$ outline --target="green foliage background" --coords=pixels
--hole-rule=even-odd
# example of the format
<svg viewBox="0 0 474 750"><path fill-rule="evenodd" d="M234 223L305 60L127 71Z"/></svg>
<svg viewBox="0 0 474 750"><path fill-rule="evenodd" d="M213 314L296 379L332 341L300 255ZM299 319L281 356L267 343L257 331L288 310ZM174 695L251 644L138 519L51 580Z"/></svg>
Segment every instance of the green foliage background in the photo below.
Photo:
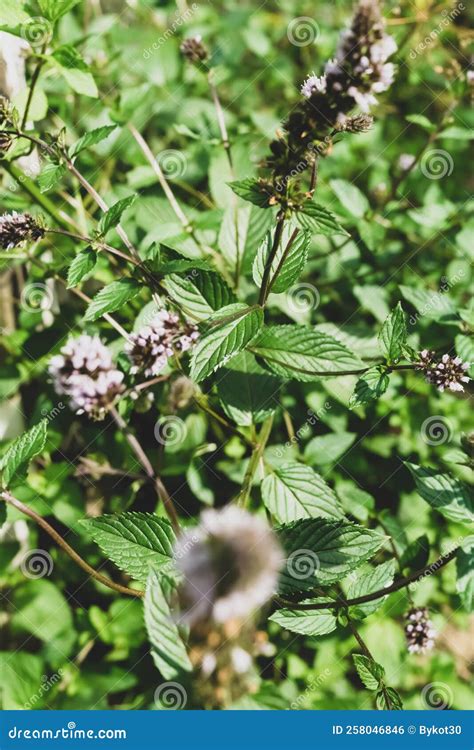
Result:
<svg viewBox="0 0 474 750"><path fill-rule="evenodd" d="M126 125L131 121L158 156L178 200L203 243L212 249L214 262L229 275L233 260L230 175L206 78L179 56L182 38L199 32L210 49L230 137L237 180L255 176L276 128L297 100L305 75L322 70L351 14L351 3L296 0L262 3L229 0L191 4L183 22L183 3L139 1L135 4L80 2L59 20L49 51L71 44L88 64L64 64L67 48L46 59L29 113L39 135L63 132L68 145L95 128L113 123L119 125L107 139L79 153L76 164L110 205L134 192L139 195L121 222L150 265L200 255L195 242L182 228ZM328 333L342 332L350 348L364 358L378 358L377 332L400 300L406 313L410 347L455 353L474 362L470 289L473 236L468 160L470 111L466 77L469 37L467 12L442 25L450 4L388 3L384 13L399 44L397 80L375 110L375 126L368 134L344 136L320 165L316 200L331 210L351 237L312 235L303 271L291 291L270 296L266 321L317 325ZM461 434L469 431L469 397L439 392L414 371L392 373L387 392L367 405L349 409L356 376L286 384L265 407L276 412L265 456L274 467L296 459L312 467L336 490L345 512L355 521L390 534L399 554L422 537L417 554L408 555L405 572L414 571L466 536L466 527L442 516L420 497L403 460L472 480L460 449ZM34 699L34 708L151 708L160 676L149 654L141 601L121 597L87 577L31 522L21 552L10 525L0 550L2 695L4 708L23 708ZM163 513L150 486L136 477L141 468L111 420L95 423L74 415L54 393L45 369L70 332L84 330L84 303L58 285L55 302L48 315L15 301L15 328L4 332L0 353L0 414L4 452L14 434L47 418L47 446L14 494L54 524L89 563L118 581L122 575L93 542L81 518L128 510ZM416 604L429 606L439 638L435 651L420 658L407 653L402 625L407 603L405 591L391 595L361 626L361 633L407 708L424 708L422 689L433 682L447 685L453 709L469 707L469 620L456 591L456 569L453 563L416 585ZM251 452L243 439L192 403L177 413L186 426L184 440L161 447L154 436L157 419L169 410L167 383L154 387L155 405L143 413L129 400L119 407L188 520L209 504L222 505L239 494ZM239 704L245 707L335 709L372 707L372 695L362 686L352 660L353 636L344 623L328 636L300 636L262 619L276 653L260 659L258 693ZM9 153L0 190L2 211L46 212L36 201L51 201L55 211L67 210L85 231L93 229L102 214L66 171L38 196L38 181L14 180ZM1 260L19 298L23 289L58 274L63 278L80 247L75 240L48 236L36 255L48 250L46 273L20 258ZM229 377L201 383L209 407L232 421L241 405L241 380L228 370ZM249 231L238 292L241 301L255 301L251 265L271 213L254 209L254 235ZM29 581L15 562L27 547L48 550L55 565L49 577ZM320 33L313 45L291 45L287 25L301 15L315 19ZM80 286L90 296L116 279L117 268L101 253L95 270ZM144 283L136 296L113 314L128 331L152 296ZM103 316L88 325L120 352L121 342ZM433 149L440 150L444 176L425 176ZM259 472L250 493L249 508L262 512ZM427 439L426 419L437 417L443 436ZM46 2L25 4L28 15L47 16ZM394 554L388 542L376 556L379 563ZM6 517L10 524L24 518L10 506ZM407 154L417 158L416 167L404 175ZM418 46L433 29L441 29L423 50ZM256 428L244 422L239 429L252 438ZM95 464L125 473L102 474ZM61 677L45 690L45 681L56 673ZM116 248L121 241L113 232L107 238ZM9 1L6 6L16 13L21 4Z"/></svg>

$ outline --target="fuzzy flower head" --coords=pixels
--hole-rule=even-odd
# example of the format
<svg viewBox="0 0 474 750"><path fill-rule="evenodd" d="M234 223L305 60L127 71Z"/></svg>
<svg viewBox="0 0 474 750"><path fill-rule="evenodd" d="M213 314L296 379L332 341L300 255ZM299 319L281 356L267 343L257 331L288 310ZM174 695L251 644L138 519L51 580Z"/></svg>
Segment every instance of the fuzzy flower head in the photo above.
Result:
<svg viewBox="0 0 474 750"><path fill-rule="evenodd" d="M185 39L182 43L180 47L181 52L186 59L190 62L197 65L205 62L209 56L208 50L202 41L202 37L199 35Z"/></svg>
<svg viewBox="0 0 474 750"><path fill-rule="evenodd" d="M10 214L6 214L0 215L0 247L6 251L19 246L26 242L33 242L44 236L45 230L40 225L35 218L28 213L19 213L14 211Z"/></svg>
<svg viewBox="0 0 474 750"><path fill-rule="evenodd" d="M342 114L338 117L338 121L336 126L337 130L353 133L358 133L367 132L373 127L373 119L370 115L364 114L359 114L351 117L347 117Z"/></svg>
<svg viewBox="0 0 474 750"><path fill-rule="evenodd" d="M265 165L273 170L273 180L277 193L282 192L277 185L287 183L288 175L296 177L296 184L303 170L313 163L310 157L311 149L316 146L320 155L324 155L324 150L320 151L320 145L332 136L332 131L363 132L370 128L371 122L367 119L356 119L350 116L355 109L359 110L359 118L367 116L370 110L377 102L377 95L386 90L393 81L395 69L389 58L396 51L396 44L392 37L386 34L378 0L358 0L350 27L341 36L335 57L327 61L322 77L312 73L303 84L301 90L303 97L283 123L283 132L270 144L271 154Z"/></svg>
<svg viewBox="0 0 474 750"><path fill-rule="evenodd" d="M324 75L319 77L313 72L312 74L307 77L303 84L301 88L301 92L304 97L309 98L316 92L323 93L326 91L326 78Z"/></svg>
<svg viewBox="0 0 474 750"><path fill-rule="evenodd" d="M53 357L50 362L49 371L53 381L56 392L60 395L67 395L70 399L71 408L79 414L85 413L94 419L103 419L106 413L123 389L123 373L115 368L110 351L102 342L98 336L91 336L85 334L71 340L61 349L60 354Z"/></svg>
<svg viewBox="0 0 474 750"><path fill-rule="evenodd" d="M420 370L425 374L426 381L435 385L440 392L442 392L447 389L453 392L460 392L464 391L464 383L471 381L466 371L470 368L470 363L464 362L459 356L453 357L448 354L444 354L440 360L436 358L435 351L424 350L419 353L419 361L416 368Z"/></svg>
<svg viewBox="0 0 474 750"><path fill-rule="evenodd" d="M190 349L199 336L199 332L195 326L182 324L178 315L166 310L160 310L147 325L143 327L136 333L131 335L126 347L126 351L132 364L131 373L135 374L141 372L147 377L156 376L164 369L169 359L175 352L180 353Z"/></svg>
<svg viewBox="0 0 474 750"><path fill-rule="evenodd" d="M254 516L235 506L228 506L221 510L208 510L203 512L199 526L184 533L175 545L175 562L184 579L182 587L183 602L186 608L185 619L192 624L209 619L217 623L224 623L234 620L242 620L264 605L272 595L277 585L279 571L283 562L283 557L277 538L265 519Z"/></svg>
<svg viewBox="0 0 474 750"><path fill-rule="evenodd" d="M409 653L424 653L433 649L434 646L436 633L429 618L429 613L427 609L423 607L411 608L406 617L405 633Z"/></svg>
<svg viewBox="0 0 474 750"><path fill-rule="evenodd" d="M385 33L378 0L360 0L352 20L351 27L341 35L336 57L326 65L327 88L340 102L342 111L346 111L351 106L357 106L366 114L377 102L375 95L388 89L394 80L395 68L387 59L396 51L397 46L393 38Z"/></svg>

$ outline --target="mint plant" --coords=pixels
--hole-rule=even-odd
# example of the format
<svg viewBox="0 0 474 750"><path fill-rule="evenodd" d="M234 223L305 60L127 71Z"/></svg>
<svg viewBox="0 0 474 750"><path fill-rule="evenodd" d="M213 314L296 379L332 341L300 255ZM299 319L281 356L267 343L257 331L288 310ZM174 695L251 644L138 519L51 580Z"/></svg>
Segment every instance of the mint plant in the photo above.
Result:
<svg viewBox="0 0 474 750"><path fill-rule="evenodd" d="M443 190L432 180L431 146L446 139L460 164L469 135L463 120L470 81L457 48L443 90L448 110L427 115L415 108L414 74L407 72L407 46L416 27L394 37L377 0L359 0L345 32L338 17L321 46L297 42L295 9L274 11L293 31L264 55L273 32L264 12L241 7L249 26L232 53L233 8L223 42L219 42L219 11L198 6L156 44L148 34L164 20L147 2L109 16L78 0L8 0L0 14L4 80L0 78L0 156L3 173L0 231L2 300L0 514L7 551L0 580L5 591L7 631L2 656L18 676L3 685L6 707L30 707L41 671L60 670L47 702L66 709L108 706L141 708L429 708L429 687L452 671L449 706L465 707L467 687L448 638L464 631L472 605L472 437L467 429L473 322L468 292L469 202L448 182ZM241 50L248 47L257 59L274 54L269 81L257 84L254 67ZM285 56L290 60L282 75L290 89L272 109ZM417 149L415 155L396 151L407 129ZM43 644L40 650L17 641L26 631ZM232 72L249 93L232 98ZM28 676L22 676L24 655L32 658ZM404 674L421 677L416 690ZM323 665L333 677L316 680ZM449 173L451 154L440 152ZM27 538L18 535L26 516Z"/></svg>

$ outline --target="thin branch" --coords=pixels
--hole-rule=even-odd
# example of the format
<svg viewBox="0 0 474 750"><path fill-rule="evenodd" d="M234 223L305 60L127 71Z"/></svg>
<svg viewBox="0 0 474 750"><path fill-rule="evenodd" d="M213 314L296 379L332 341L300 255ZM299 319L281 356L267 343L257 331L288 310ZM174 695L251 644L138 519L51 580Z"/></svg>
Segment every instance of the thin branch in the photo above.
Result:
<svg viewBox="0 0 474 750"><path fill-rule="evenodd" d="M218 93L217 88L212 79L212 70L209 70L207 77L212 99L215 107L217 120L221 138L221 141L225 151L229 166L231 180L235 181L236 177L227 127L225 121L224 111ZM232 191L231 200L232 204L234 225L236 254L235 271L234 280L236 289L238 288L242 258L240 250L239 221L238 206L236 194Z"/></svg>
<svg viewBox="0 0 474 750"><path fill-rule="evenodd" d="M223 426L230 430L250 446L255 447L255 443L246 436L246 435L224 417L214 410L201 398L194 396L193 401L196 405L199 408Z"/></svg>
<svg viewBox="0 0 474 750"><path fill-rule="evenodd" d="M68 169L76 178L82 186L104 213L110 208L106 202L78 169L68 155L66 151L61 150L61 155ZM19 138L25 138L36 145L53 158L58 158L55 150L44 141L34 136L27 134L20 130L15 130L11 131L4 131ZM115 228L118 234L128 249L135 258L140 262L140 257L138 251L132 243L124 229L118 224Z"/></svg>
<svg viewBox="0 0 474 750"><path fill-rule="evenodd" d="M128 341L129 339L129 335L127 331L108 313L103 313L103 317L111 325L115 328L120 335ZM73 294L89 304L93 301L90 297L80 290L76 288L69 289ZM66 286L67 286L66 282L62 278L55 274L56 279Z"/></svg>
<svg viewBox="0 0 474 750"><path fill-rule="evenodd" d="M289 239L281 258L273 276L269 282L268 287L268 295L269 295L273 286L294 243L299 233L299 228L296 228L293 232Z"/></svg>
<svg viewBox="0 0 474 750"><path fill-rule="evenodd" d="M274 236L273 244L266 260L262 280L259 298L259 305L264 306L267 300L269 292L269 284L272 265L280 244L285 221L285 213L281 212L278 218Z"/></svg>
<svg viewBox="0 0 474 750"><path fill-rule="evenodd" d="M295 610L312 610L339 609L369 602L380 598L397 591L407 586L411 583L419 581L426 576L438 571L442 567L449 563L456 555L459 548L457 547L447 554L442 556L429 565L414 573L393 583L392 585L374 592L351 599L346 600L342 603L341 601L329 601L318 603L308 603L292 602L279 597L276 598L276 602L282 607ZM305 592L297 596L301 599L308 599L315 595L313 592Z"/></svg>
<svg viewBox="0 0 474 750"><path fill-rule="evenodd" d="M0 496L3 500L33 520L46 531L49 535L69 556L76 564L92 577L107 587L119 593L137 597L144 597L144 592L139 590L135 590L114 582L103 575L89 565L65 540L46 520L7 491L2 491Z"/></svg>
<svg viewBox="0 0 474 750"><path fill-rule="evenodd" d="M361 649L364 655L373 662L376 661L367 645L358 630L352 619L348 617L348 626ZM385 698L388 709L391 709L393 702L384 680L382 677L380 680L379 687ZM347 602L343 602L346 606Z"/></svg>
<svg viewBox="0 0 474 750"><path fill-rule="evenodd" d="M109 206L95 189L75 166L66 154L62 154L65 158L67 168L77 179L84 188L94 200L99 207L104 212L108 211ZM131 254L139 261L140 257L138 251L129 238L126 232L119 223L115 228L116 232L120 237Z"/></svg>
<svg viewBox="0 0 474 750"><path fill-rule="evenodd" d="M133 124L129 123L128 128L153 170L174 212L181 223L185 231L191 233L192 229L192 225L189 221L179 205L169 184L164 175L159 163L141 134Z"/></svg>
<svg viewBox="0 0 474 750"><path fill-rule="evenodd" d="M400 574L403 574L403 569L401 557L398 551L394 540L384 522L377 518L378 525L379 524L389 539L389 543L393 552L395 558L397 562ZM406 592L407 598L412 606L414 603L413 597L410 591L409 587L407 587Z"/></svg>
<svg viewBox="0 0 474 750"><path fill-rule="evenodd" d="M140 268L141 268L141 263L135 258L99 240L94 239L81 234L71 232L66 230L51 228L46 228L45 233L50 234L50 233L64 236L70 238L76 239L87 244L94 245Z"/></svg>
<svg viewBox="0 0 474 750"><path fill-rule="evenodd" d="M384 365L387 373L400 370L414 370L418 366L417 363L412 363L400 365L385 365L384 362L375 362L368 367L342 371L314 371L296 367L293 364L290 368L296 372L319 377L340 377L348 375L361 375L379 365ZM280 364L278 360L265 354L265 361ZM258 354L258 351L255 351L251 346L247 348L250 352Z"/></svg>
<svg viewBox="0 0 474 750"><path fill-rule="evenodd" d="M68 228L75 225L74 221L61 211L57 210L53 202L44 194L42 194L36 184L12 162L2 161L2 166L30 197L49 215L54 219L59 226Z"/></svg>
<svg viewBox="0 0 474 750"><path fill-rule="evenodd" d="M176 534L180 535L180 527L178 517L172 500L162 481L157 475L152 465L140 443L116 409L113 406L110 412L114 420L119 428L123 433L126 439L149 478L153 481L158 497L162 500L165 510Z"/></svg>
<svg viewBox="0 0 474 750"><path fill-rule="evenodd" d="M47 46L47 42L42 46L39 59L32 75L31 83L29 88L27 101L25 107L21 125L21 130L25 129L28 120L28 116L31 105L33 98L34 93L42 68L46 61L44 57L41 57L45 54Z"/></svg>
<svg viewBox="0 0 474 750"><path fill-rule="evenodd" d="M229 139L223 110L218 94L216 86L212 81L210 75L208 75L208 81L214 105L216 110L216 114L222 143L224 147L231 171L232 179L235 179L234 169L230 143Z"/></svg>
<svg viewBox="0 0 474 750"><path fill-rule="evenodd" d="M103 317L123 337L128 341L129 339L129 335L125 329L108 313L104 313ZM89 296L77 288L71 288L67 290L89 304L92 300ZM45 271L49 270L41 260L28 254L27 259L33 264ZM53 273L52 277L67 288L67 283L58 273Z"/></svg>
<svg viewBox="0 0 474 750"><path fill-rule="evenodd" d="M258 468L261 459L270 435L273 424L273 414L265 420L258 436L257 442L255 446L249 461L241 490L238 497L238 504L245 506L250 494L254 477Z"/></svg>

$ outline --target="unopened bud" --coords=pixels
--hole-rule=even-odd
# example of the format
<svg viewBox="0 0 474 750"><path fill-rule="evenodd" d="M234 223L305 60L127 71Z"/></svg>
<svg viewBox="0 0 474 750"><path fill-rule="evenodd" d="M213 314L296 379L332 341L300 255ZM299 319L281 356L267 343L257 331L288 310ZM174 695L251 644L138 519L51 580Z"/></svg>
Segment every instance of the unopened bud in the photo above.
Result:
<svg viewBox="0 0 474 750"><path fill-rule="evenodd" d="M209 53L200 36L196 36L184 40L181 45L180 50L184 57L190 62L197 65L206 61L209 57Z"/></svg>

